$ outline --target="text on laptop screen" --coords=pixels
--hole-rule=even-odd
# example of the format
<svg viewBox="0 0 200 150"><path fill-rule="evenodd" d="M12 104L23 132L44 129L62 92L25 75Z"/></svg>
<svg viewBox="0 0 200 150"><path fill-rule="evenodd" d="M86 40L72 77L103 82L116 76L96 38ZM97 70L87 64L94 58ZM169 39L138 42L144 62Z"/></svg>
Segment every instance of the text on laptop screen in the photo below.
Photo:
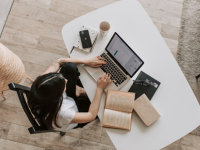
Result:
<svg viewBox="0 0 200 150"><path fill-rule="evenodd" d="M107 52L108 50L112 55L124 68L127 72L131 75L141 66L142 62L132 51L117 35L115 35L110 43L107 48Z"/></svg>

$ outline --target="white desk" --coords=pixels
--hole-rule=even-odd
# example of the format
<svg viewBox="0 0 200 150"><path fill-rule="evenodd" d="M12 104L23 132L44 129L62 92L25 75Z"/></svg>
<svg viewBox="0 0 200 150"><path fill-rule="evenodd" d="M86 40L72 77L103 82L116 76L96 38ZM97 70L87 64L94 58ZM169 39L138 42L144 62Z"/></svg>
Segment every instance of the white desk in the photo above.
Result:
<svg viewBox="0 0 200 150"><path fill-rule="evenodd" d="M87 14L76 19L67 24L63 28L62 33L68 52L70 51L82 25L86 25L98 30L101 21L108 21L111 25L111 29L107 37L103 39L99 36L99 37L92 53L83 53L79 51L73 51L70 57L80 58L84 58L96 56L101 54L115 31L122 37L145 62L142 67L133 78L134 80L140 71L142 70L161 82L161 85L152 99L152 103L161 115L160 119L149 127L145 126L137 115L133 114L131 131L105 128L112 141L118 150L157 150L162 148L182 137L197 127L200 123L200 107L189 85L167 46L151 20L137 0L124 0L107 6ZM78 67L81 74L80 78L91 101L92 101L95 94L96 87L96 83L80 65ZM105 98L105 94L103 94L100 109L98 114L101 121L102 120ZM123 91L127 91L131 85L131 80L127 85L122 88Z"/></svg>

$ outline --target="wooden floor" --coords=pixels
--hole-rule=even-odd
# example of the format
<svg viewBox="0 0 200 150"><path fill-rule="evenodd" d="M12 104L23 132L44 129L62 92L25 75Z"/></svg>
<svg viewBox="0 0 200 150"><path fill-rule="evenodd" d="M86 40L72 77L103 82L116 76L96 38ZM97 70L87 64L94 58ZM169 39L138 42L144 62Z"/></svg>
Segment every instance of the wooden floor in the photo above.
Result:
<svg viewBox="0 0 200 150"><path fill-rule="evenodd" d="M55 60L62 57L69 57L61 35L61 29L66 23L82 15L109 4L118 0L15 0L10 14L7 21L0 41L21 58L25 66L27 74L34 79L39 75ZM23 111L18 100L16 93L8 90L5 94L7 101L0 97L0 150L52 150L81 149L91 150L102 149L113 150L115 149L106 132L102 128L99 119L91 123L83 129L72 130L68 131L66 135L62 137L57 133L52 133L32 135L29 134L27 128L31 126ZM179 32L183 0L139 0L157 27L170 49L176 59ZM195 150L200 149L200 137L192 134L189 134L167 147L163 150ZM31 85L30 81L24 79L21 83L22 84L29 86Z"/></svg>

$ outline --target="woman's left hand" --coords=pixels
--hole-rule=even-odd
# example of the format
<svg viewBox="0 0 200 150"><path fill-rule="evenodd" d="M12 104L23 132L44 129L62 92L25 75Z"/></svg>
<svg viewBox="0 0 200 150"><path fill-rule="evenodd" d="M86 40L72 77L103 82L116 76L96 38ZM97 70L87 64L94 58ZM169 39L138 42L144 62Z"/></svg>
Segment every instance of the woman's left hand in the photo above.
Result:
<svg viewBox="0 0 200 150"><path fill-rule="evenodd" d="M105 60L104 62L105 59L100 56L97 56L93 58L86 59L86 63L85 64L90 66L93 67L99 67L103 65L101 64L106 64Z"/></svg>

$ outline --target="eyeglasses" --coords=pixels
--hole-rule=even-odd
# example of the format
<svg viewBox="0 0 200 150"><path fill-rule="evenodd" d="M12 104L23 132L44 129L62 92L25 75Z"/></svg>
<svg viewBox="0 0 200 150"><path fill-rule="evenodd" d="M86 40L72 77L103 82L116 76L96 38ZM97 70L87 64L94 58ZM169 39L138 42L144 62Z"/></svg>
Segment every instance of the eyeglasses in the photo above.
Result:
<svg viewBox="0 0 200 150"><path fill-rule="evenodd" d="M134 84L139 85L145 86L149 86L150 84L146 81L137 80L133 80L134 82Z"/></svg>

